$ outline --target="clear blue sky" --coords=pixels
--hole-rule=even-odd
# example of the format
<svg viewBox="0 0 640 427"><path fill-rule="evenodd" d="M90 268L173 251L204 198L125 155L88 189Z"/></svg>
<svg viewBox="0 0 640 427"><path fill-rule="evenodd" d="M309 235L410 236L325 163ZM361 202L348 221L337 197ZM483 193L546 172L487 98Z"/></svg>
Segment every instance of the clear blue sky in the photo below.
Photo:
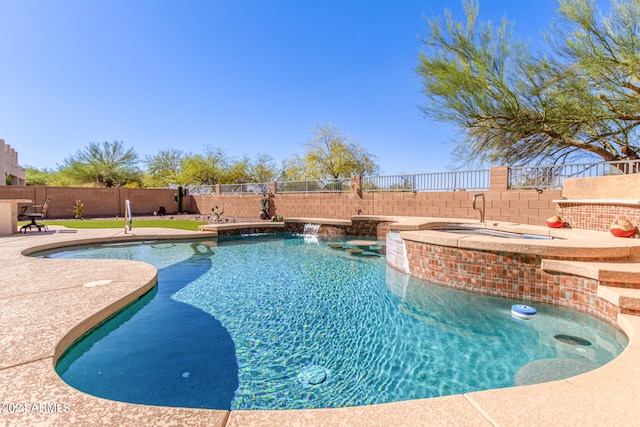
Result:
<svg viewBox="0 0 640 427"><path fill-rule="evenodd" d="M206 145L222 148L231 159L268 152L278 162L304 152L302 143L312 138L315 126L332 123L375 155L383 174L416 173L446 171L453 165L450 153L457 133L450 127L424 119L418 107L424 100L415 70L421 37L427 33L424 17L442 16L446 7L462 19L462 0L100 0L0 0L0 137L18 151L20 164L52 169L91 142L122 140L127 147L133 147L141 158L171 147L194 153L203 152ZM480 0L481 18L497 23L505 16L514 21L517 36L535 43L548 25L557 0Z"/></svg>

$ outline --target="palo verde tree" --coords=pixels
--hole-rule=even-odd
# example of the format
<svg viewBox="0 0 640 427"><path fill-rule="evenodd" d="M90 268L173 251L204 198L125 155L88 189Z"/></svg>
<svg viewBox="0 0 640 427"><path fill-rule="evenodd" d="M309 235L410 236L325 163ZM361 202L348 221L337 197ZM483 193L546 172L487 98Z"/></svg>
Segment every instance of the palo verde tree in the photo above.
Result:
<svg viewBox="0 0 640 427"><path fill-rule="evenodd" d="M179 181L184 185L200 184L205 185L214 185L224 182L224 177L228 169L228 160L226 155L222 149L211 146L206 146L204 154L187 154L181 163L181 171L178 177Z"/></svg>
<svg viewBox="0 0 640 427"><path fill-rule="evenodd" d="M182 169L182 164L186 157L185 153L181 150L173 148L169 148L161 151L152 156L147 156L144 161L146 168L146 172L143 178L144 184L149 187L166 187L172 185L184 184L180 180L180 176Z"/></svg>
<svg viewBox="0 0 640 427"><path fill-rule="evenodd" d="M48 168L39 169L25 164L26 180L27 185L40 185L62 187L66 187L72 185L72 183L69 178L59 171Z"/></svg>
<svg viewBox="0 0 640 427"><path fill-rule="evenodd" d="M279 170L271 155L263 153L258 153L253 159L246 155L238 159L234 159L228 162L227 168L221 179L220 183L229 184L260 183L266 183L276 179L279 173Z"/></svg>
<svg viewBox="0 0 640 427"><path fill-rule="evenodd" d="M277 179L279 175L280 171L274 159L270 154L262 153L258 153L254 159L250 160L248 173L250 182L261 183L266 183Z"/></svg>
<svg viewBox="0 0 640 427"><path fill-rule="evenodd" d="M429 34L424 40L424 49L420 52L417 70L422 79L423 91L427 98L423 111L428 117L455 124L466 136L456 147L457 158L470 163L475 161L510 164L560 162L584 156L612 161L639 158L638 126L640 122L640 0L612 1L610 13L605 16L597 10L594 0L560 0L553 29L547 36L545 48L535 54L523 43L513 39L513 24L503 20L498 27L478 21L479 4L477 0L469 0L464 3L466 22L455 21L449 11L445 11L445 19L428 20Z"/></svg>
<svg viewBox="0 0 640 427"><path fill-rule="evenodd" d="M257 154L253 159L247 156L237 159L229 159L223 150L212 146L206 146L203 154L186 154L181 150L172 148L163 150L152 156L147 156L144 161L147 168L142 182L147 186L156 187L164 187L174 185L191 185L236 184L256 182L268 182L275 179L278 175L278 169L270 154Z"/></svg>
<svg viewBox="0 0 640 427"><path fill-rule="evenodd" d="M362 146L350 140L348 136L342 134L337 127L330 125L320 126L319 124L316 128L315 138L303 144L308 148L302 158L296 157L285 163L283 175L290 177L296 173L300 174L297 179L347 178L353 175L371 175L377 173L379 168L375 162L374 157Z"/></svg>
<svg viewBox="0 0 640 427"><path fill-rule="evenodd" d="M90 143L88 147L65 159L59 170L62 174L71 178L76 183L86 185L95 185L105 187L119 187L139 181L141 174L137 166L138 157L133 148L126 149L121 141L105 142L101 144L94 142Z"/></svg>

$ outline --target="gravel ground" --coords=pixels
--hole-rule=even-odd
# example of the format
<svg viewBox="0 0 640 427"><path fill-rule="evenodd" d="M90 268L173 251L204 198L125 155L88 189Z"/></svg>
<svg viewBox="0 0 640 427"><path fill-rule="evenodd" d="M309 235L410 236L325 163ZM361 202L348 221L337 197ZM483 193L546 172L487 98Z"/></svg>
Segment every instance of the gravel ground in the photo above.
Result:
<svg viewBox="0 0 640 427"><path fill-rule="evenodd" d="M216 219L214 215L186 214L174 214L176 215L153 216L133 216L133 220L140 219L155 219L170 220L174 219L181 220L187 220L202 221L211 223L215 223ZM240 217L228 217L222 216L219 223L236 222L262 222L264 221L257 217L252 218Z"/></svg>
<svg viewBox="0 0 640 427"><path fill-rule="evenodd" d="M169 214L161 216L147 215L140 216L134 215L132 220L190 220L207 222L211 223L215 223L215 215L185 214ZM222 223L231 222L229 223L238 222L262 222L264 221L257 217L252 218L240 217L230 217L222 216L220 222ZM94 218L85 218L83 219L89 221L96 219L113 219L124 220L124 217L98 217ZM49 220L74 220L69 218L64 219L46 218Z"/></svg>

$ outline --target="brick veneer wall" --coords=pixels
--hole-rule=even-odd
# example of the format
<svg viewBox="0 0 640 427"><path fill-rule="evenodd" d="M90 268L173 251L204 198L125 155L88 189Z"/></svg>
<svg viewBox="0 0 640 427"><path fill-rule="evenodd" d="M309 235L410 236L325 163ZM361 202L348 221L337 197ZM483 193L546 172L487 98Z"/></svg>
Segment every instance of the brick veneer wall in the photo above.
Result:
<svg viewBox="0 0 640 427"><path fill-rule="evenodd" d="M597 280L562 274L552 274L541 270L541 256L514 253L485 251L448 247L406 240L405 245L411 274L423 280L436 284L473 292L513 299L517 301L534 301L574 308L609 321L615 321L619 310L615 305L597 296ZM605 258L592 261L607 261ZM568 260L571 258L552 258Z"/></svg>

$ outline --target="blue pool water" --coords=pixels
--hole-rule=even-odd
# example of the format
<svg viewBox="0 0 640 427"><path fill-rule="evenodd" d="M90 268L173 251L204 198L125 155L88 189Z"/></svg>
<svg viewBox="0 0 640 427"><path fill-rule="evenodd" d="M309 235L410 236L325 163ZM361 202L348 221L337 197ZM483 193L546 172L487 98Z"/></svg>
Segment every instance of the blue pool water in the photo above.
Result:
<svg viewBox="0 0 640 427"><path fill-rule="evenodd" d="M228 409L281 409L340 407L440 396L542 381L575 374L598 367L618 355L627 343L625 336L607 324L577 312L536 304L538 318L518 321L509 313L515 301L472 294L427 284L388 268L383 256L362 257L329 247L326 243L297 236L264 236L213 241L159 242L99 246L45 253L41 256L72 258L110 258L144 260L159 268L159 283L151 292L83 337L62 356L56 368L63 380L86 393L121 401L158 405ZM591 343L555 339L555 335L578 337Z"/></svg>

